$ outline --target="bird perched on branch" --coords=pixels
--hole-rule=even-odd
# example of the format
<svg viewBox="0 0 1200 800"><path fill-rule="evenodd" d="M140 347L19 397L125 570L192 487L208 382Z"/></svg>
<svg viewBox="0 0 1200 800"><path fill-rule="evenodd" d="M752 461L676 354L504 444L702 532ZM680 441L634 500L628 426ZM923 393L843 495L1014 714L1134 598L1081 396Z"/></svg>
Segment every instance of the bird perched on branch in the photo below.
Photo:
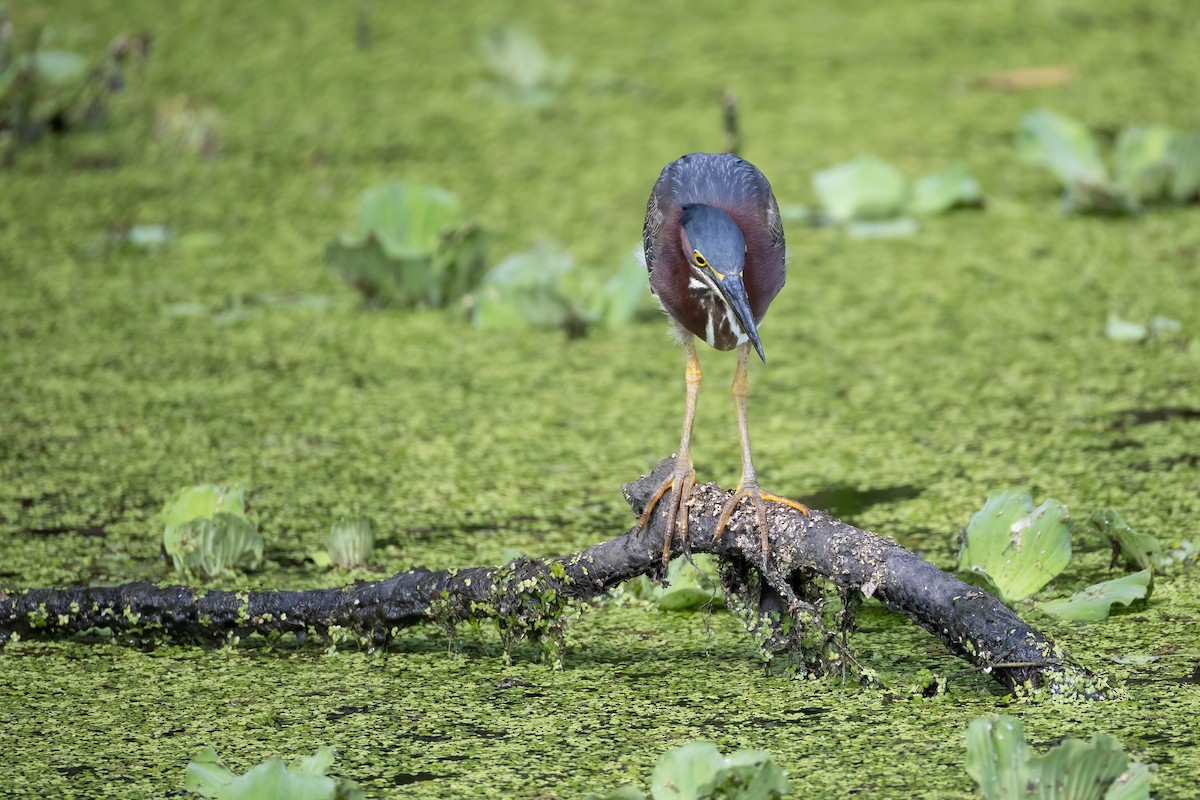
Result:
<svg viewBox="0 0 1200 800"><path fill-rule="evenodd" d="M681 157L664 167L649 197L644 225L643 246L651 290L668 316L676 338L685 348L687 399L683 429L673 475L659 486L639 520L643 530L661 499L666 497L668 516L662 556L664 566L669 558L676 528L686 542L688 521L687 502L696 481L690 450L691 435L702 374L695 346L696 336L719 351L737 349L737 365L732 385L742 449L742 475L737 491L724 506L716 528L719 537L737 505L745 498L754 504L761 535L764 565L768 559L769 543L764 499L783 502L808 514L804 505L760 491L753 463L746 416L747 364L751 348L766 362L757 327L786 280L785 240L777 203L768 180L755 166L734 155L696 153Z"/></svg>

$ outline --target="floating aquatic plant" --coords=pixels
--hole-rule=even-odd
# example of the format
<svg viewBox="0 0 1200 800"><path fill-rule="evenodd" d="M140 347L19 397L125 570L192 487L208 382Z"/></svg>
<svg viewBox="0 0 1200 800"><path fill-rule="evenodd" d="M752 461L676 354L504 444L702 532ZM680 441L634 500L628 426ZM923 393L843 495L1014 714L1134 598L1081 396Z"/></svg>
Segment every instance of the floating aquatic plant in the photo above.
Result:
<svg viewBox="0 0 1200 800"><path fill-rule="evenodd" d="M495 80L490 88L493 93L517 104L532 107L547 107L554 101L557 92L572 71L569 59L552 57L533 36L511 24L492 28L480 41L480 51Z"/></svg>
<svg viewBox="0 0 1200 800"><path fill-rule="evenodd" d="M701 741L690 743L668 751L661 756L652 774L650 797L654 800L701 800L705 798L723 798L727 800L769 800L780 797L789 790L786 775L766 750L741 750L724 757L714 743ZM645 796L633 786L625 786L607 795L605 800L646 800Z"/></svg>
<svg viewBox="0 0 1200 800"><path fill-rule="evenodd" d="M374 527L369 519L342 517L330 527L328 553L332 564L346 569L367 564L373 555L375 539Z"/></svg>
<svg viewBox="0 0 1200 800"><path fill-rule="evenodd" d="M191 577L211 578L238 569L256 569L262 561L263 540L255 524L246 513L243 490L239 487L231 489L206 484L182 489L164 506L165 525L163 535L163 549L172 559L175 569Z"/></svg>
<svg viewBox="0 0 1200 800"><path fill-rule="evenodd" d="M639 311L651 305L644 268L632 256L607 275L599 270L578 268L571 255L555 242L543 242L524 252L507 257L488 273L481 285L474 308L474 324L484 330L511 330L525 328L557 328L575 336L585 335L591 327L619 327L636 317Z"/></svg>
<svg viewBox="0 0 1200 800"><path fill-rule="evenodd" d="M670 561L665 582L654 581L644 575L624 582L616 591L653 603L660 609L666 611L681 611L698 609L710 604L723 606L723 599L719 584L710 577L718 571L715 557L709 554L695 553L690 558L679 557Z"/></svg>
<svg viewBox="0 0 1200 800"><path fill-rule="evenodd" d="M353 232L344 233L326 247L324 260L372 304L411 307L441 308L459 300L476 288L485 270L486 251L490 236L467 217L455 196L441 188L394 181L365 190L360 198Z"/></svg>
<svg viewBox="0 0 1200 800"><path fill-rule="evenodd" d="M297 758L290 767L277 757L273 757L238 776L219 761L218 754L210 747L204 747L188 765L183 789L216 800L359 800L364 797L361 789L352 781L336 779L325 775L335 758L335 750L323 745L312 756Z"/></svg>
<svg viewBox="0 0 1200 800"><path fill-rule="evenodd" d="M1094 734L1089 742L1070 738L1041 755L1031 754L1025 741L1022 722L1014 717L1003 715L993 718L978 718L968 728L966 769L975 780L985 800L1021 800L1026 797L1044 800L1149 800L1149 774L1145 765L1129 759L1116 739L1104 733Z"/></svg>
<svg viewBox="0 0 1200 800"><path fill-rule="evenodd" d="M1092 585L1068 598L1040 603L1040 608L1047 613L1068 620L1080 622L1092 622L1101 621L1107 618L1114 603L1127 605L1148 596L1152 580L1152 570L1148 567L1140 571L1119 578Z"/></svg>
<svg viewBox="0 0 1200 800"><path fill-rule="evenodd" d="M1027 163L1045 167L1054 173L1064 188L1062 207L1067 211L1114 213L1136 212L1148 204L1167 202L1182 204L1196 200L1200 192L1200 131L1184 132L1160 125L1126 127L1118 137L1113 157L1113 172L1105 164L1097 138L1087 126L1075 119L1044 109L1029 113L1022 118L1017 140L1018 155Z"/></svg>
<svg viewBox="0 0 1200 800"><path fill-rule="evenodd" d="M859 238L910 235L918 230L913 216L929 216L943 213L955 207L977 205L983 200L979 186L962 165L953 165L940 172L925 176L912 183L892 164L875 156L861 156L851 161L814 173L812 183L825 215L835 224L844 224L851 235Z"/></svg>
<svg viewBox="0 0 1200 800"><path fill-rule="evenodd" d="M958 570L980 575L993 585L1006 602L1022 600L1037 592L1065 568L1071 557L1071 521L1067 507L1051 497L1035 509L1029 492L1010 489L989 496L983 508L973 515L962 537L958 560Z"/></svg>

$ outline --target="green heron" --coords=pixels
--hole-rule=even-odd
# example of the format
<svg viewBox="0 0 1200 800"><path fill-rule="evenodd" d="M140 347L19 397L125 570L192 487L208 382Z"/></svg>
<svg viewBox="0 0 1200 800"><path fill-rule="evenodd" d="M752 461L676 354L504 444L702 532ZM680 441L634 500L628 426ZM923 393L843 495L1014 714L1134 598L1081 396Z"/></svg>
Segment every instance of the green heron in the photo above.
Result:
<svg viewBox="0 0 1200 800"><path fill-rule="evenodd" d="M690 451L691 435L702 374L693 338L699 337L716 350L739 350L732 392L737 413L742 455L742 476L737 490L724 506L715 533L719 539L735 508L745 498L755 506L762 540L763 564L768 560L769 542L764 500L781 501L808 514L804 505L760 490L753 464L746 416L747 366L751 346L766 363L757 328L785 281L785 239L777 203L767 179L755 166L733 155L696 153L681 157L664 167L649 197L644 225L643 246L651 290L672 322L673 333L685 349L687 400L682 434L673 474L657 489L639 521L643 530L659 501L670 491L662 559L667 564L677 525L686 543L688 519L687 503L696 482Z"/></svg>

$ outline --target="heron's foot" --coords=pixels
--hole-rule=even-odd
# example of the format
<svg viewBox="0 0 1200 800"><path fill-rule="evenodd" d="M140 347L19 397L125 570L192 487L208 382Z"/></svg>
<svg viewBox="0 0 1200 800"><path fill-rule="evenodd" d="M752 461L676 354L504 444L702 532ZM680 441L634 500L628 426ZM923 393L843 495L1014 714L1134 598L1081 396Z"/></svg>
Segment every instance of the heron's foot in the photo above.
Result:
<svg viewBox="0 0 1200 800"><path fill-rule="evenodd" d="M737 490L724 505L715 529L715 538L719 541L735 509L743 499L749 499L755 507L761 538L762 565L765 570L769 560L769 530L766 515L765 501L782 503L797 510L809 517L809 509L803 504L785 497L763 492L755 480L742 479Z"/></svg>
<svg viewBox="0 0 1200 800"><path fill-rule="evenodd" d="M674 473L658 487L647 503L639 520L640 530L646 530L652 514L666 494L667 512L662 558L664 570L669 561L676 529L679 528L682 541L686 542L688 530L688 510L687 505L695 485L696 475L690 459L677 460Z"/></svg>

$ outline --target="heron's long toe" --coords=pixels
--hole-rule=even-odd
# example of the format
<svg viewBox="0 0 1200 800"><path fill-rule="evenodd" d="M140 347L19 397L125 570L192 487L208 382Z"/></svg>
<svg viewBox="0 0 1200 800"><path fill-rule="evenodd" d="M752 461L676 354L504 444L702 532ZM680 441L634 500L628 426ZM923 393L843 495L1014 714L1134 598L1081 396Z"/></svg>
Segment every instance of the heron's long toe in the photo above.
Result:
<svg viewBox="0 0 1200 800"><path fill-rule="evenodd" d="M743 478L736 491L724 505L715 530L715 538L719 540L727 526L735 509L743 499L749 499L754 505L761 537L762 564L765 569L769 560L769 531L766 513L765 501L779 502L795 508L805 515L809 515L809 509L803 504L785 497L762 492L755 479Z"/></svg>
<svg viewBox="0 0 1200 800"><path fill-rule="evenodd" d="M646 530L652 513L667 494L667 513L662 558L664 568L669 562L676 529L678 526L682 540L686 543L688 530L688 503L695 485L695 472L689 460L681 464L677 462L675 472L658 487L645 507L639 520L640 530Z"/></svg>

